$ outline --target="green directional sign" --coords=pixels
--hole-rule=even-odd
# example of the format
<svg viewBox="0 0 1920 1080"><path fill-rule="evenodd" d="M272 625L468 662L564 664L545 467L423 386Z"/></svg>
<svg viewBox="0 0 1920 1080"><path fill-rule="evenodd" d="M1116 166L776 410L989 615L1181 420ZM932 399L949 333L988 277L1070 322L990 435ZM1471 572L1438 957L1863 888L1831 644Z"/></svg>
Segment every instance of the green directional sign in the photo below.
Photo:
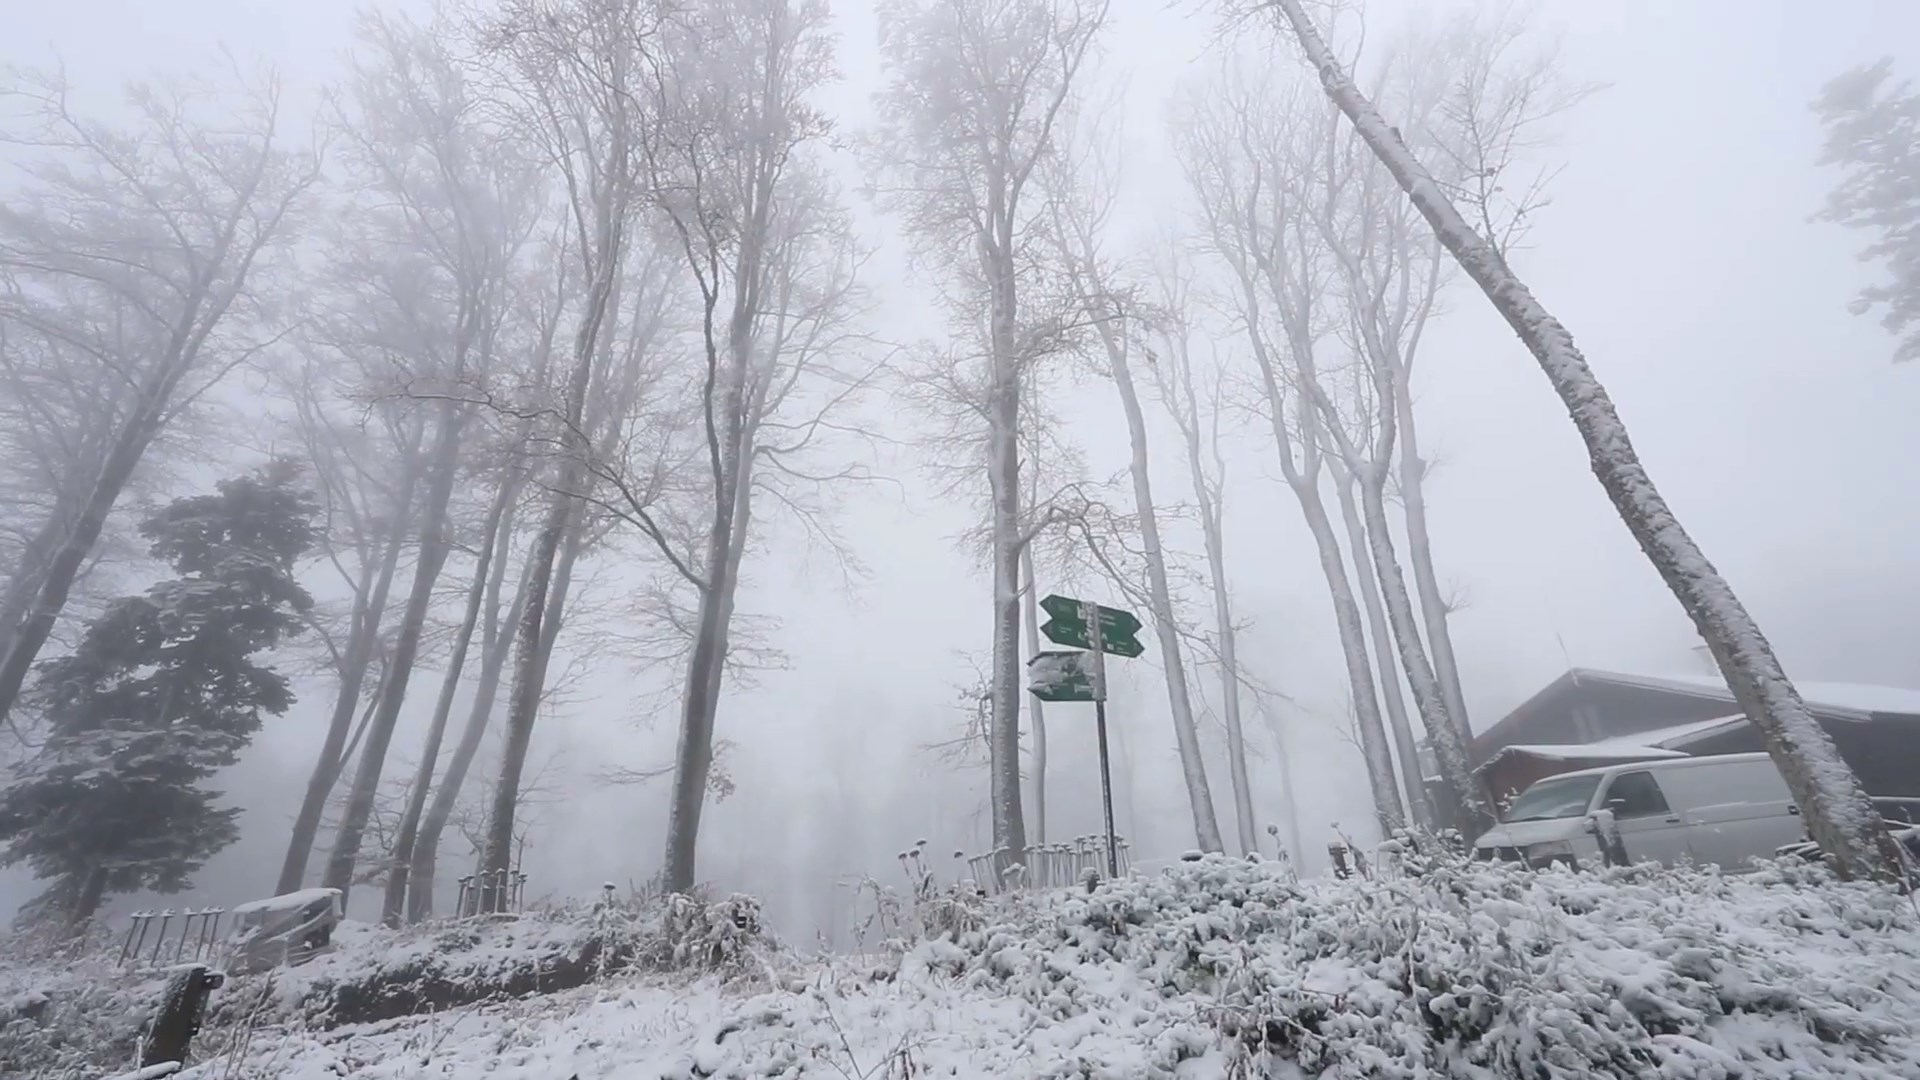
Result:
<svg viewBox="0 0 1920 1080"><path fill-rule="evenodd" d="M1088 702L1096 700L1093 674L1090 654L1078 651L1042 651L1028 661L1029 692L1042 701L1055 702Z"/></svg>
<svg viewBox="0 0 1920 1080"><path fill-rule="evenodd" d="M1056 644L1085 649L1095 648L1081 601L1054 594L1040 600L1040 606L1050 617L1040 628L1043 635ZM1136 635L1142 627L1141 621L1129 611L1096 606L1101 652L1128 658L1142 656L1144 647Z"/></svg>

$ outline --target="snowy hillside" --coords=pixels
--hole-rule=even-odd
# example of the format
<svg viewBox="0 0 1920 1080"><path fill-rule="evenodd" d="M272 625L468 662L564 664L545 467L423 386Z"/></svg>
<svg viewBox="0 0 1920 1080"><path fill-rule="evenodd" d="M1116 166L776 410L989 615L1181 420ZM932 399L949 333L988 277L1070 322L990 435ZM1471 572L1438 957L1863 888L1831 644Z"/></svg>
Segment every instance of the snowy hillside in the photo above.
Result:
<svg viewBox="0 0 1920 1080"><path fill-rule="evenodd" d="M893 930L951 929L859 959L805 960L750 935L750 907L712 906L677 930L656 916L629 922L588 914L483 930L442 927L405 944L372 929L348 934L341 952L268 983L240 978L228 986L188 1077L221 1078L415 1077L616 1080L711 1077L1529 1077L1912 1077L1920 1060L1920 919L1909 901L1877 887L1835 883L1819 871L1786 866L1740 880L1691 870L1635 870L1581 875L1448 863L1375 881L1295 881L1281 866L1213 858L1116 885L985 904L962 902L959 890L932 890L923 904L894 912ZM608 942L627 971L597 974L573 989L367 1023L343 1024L314 1005L376 969L418 971L423 958L481 984L528 957L578 956L582 941ZM674 955L654 950L664 935L696 943Z"/></svg>

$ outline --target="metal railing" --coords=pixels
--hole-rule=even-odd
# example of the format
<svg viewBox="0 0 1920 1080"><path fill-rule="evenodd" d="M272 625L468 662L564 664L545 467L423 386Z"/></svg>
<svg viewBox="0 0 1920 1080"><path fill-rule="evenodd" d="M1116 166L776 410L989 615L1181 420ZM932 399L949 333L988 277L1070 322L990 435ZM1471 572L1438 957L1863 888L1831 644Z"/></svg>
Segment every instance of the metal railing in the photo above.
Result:
<svg viewBox="0 0 1920 1080"><path fill-rule="evenodd" d="M197 910L189 908L177 912L171 909L134 912L118 958L119 963L155 966L210 961L222 944L221 923L227 909L215 907Z"/></svg>
<svg viewBox="0 0 1920 1080"><path fill-rule="evenodd" d="M1068 842L1036 845L1028 848L1026 864L1021 864L1004 849L967 857L969 871L976 883L990 895L1032 888L1063 888L1081 884L1090 872L1097 877L1106 877L1107 849L1105 835L1087 835ZM1115 838L1115 859L1121 876L1125 876L1132 870L1128 843L1126 838Z"/></svg>
<svg viewBox="0 0 1920 1080"><path fill-rule="evenodd" d="M467 875L458 879L458 893L455 910L460 917L471 917L476 915L517 913L521 910L527 876L524 872L513 870L500 870Z"/></svg>

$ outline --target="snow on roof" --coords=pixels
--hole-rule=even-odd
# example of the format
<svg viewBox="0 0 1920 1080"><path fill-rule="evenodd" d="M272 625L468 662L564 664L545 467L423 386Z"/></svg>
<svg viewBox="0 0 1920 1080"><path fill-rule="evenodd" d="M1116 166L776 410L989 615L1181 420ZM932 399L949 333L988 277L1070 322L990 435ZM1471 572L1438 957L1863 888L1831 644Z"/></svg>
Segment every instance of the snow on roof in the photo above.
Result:
<svg viewBox="0 0 1920 1080"><path fill-rule="evenodd" d="M1814 711L1844 719L1867 720L1878 713L1920 716L1920 690L1854 683L1795 680L1795 685L1807 705ZM1714 675L1645 675L1580 668L1573 671L1575 681L1592 679L1651 689L1706 696L1732 702L1733 696L1721 677Z"/></svg>
<svg viewBox="0 0 1920 1080"><path fill-rule="evenodd" d="M1720 717L1583 743L1551 744L1513 744L1503 747L1478 768L1484 769L1506 754L1518 754L1556 761L1626 761L1685 757L1690 755L1675 747L1700 738L1749 723L1744 715Z"/></svg>
<svg viewBox="0 0 1920 1080"><path fill-rule="evenodd" d="M341 890L330 888L312 888L235 905L230 914L237 917L243 915L271 911L289 911L298 910L316 902L332 897L337 898Z"/></svg>

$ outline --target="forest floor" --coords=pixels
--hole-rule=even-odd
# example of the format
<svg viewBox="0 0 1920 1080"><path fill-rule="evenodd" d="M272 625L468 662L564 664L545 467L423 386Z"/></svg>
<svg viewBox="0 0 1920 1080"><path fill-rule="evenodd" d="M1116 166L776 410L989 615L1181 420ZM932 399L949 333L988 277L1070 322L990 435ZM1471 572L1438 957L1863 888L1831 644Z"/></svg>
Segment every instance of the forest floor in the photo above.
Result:
<svg viewBox="0 0 1920 1080"><path fill-rule="evenodd" d="M1817 867L1782 864L1740 878L1695 869L1541 873L1444 859L1394 858L1372 879L1297 881L1284 866L1215 857L1113 884L984 902L962 886L926 883L876 909L877 951L863 957L805 958L751 934L750 907L615 926L604 911L524 920L510 931L348 932L337 953L268 981L233 980L198 1047L204 1059L181 1074L196 1080L442 1077L514 1080L643 1080L707 1077L1087 1077L1091 1078L1432 1077L1910 1078L1920 1074L1920 909L1888 888L1835 882ZM367 1022L338 1023L342 986L378 972L420 972L423 961L483 982L531 955L664 932L679 944L606 953L647 958L567 990ZM4 1043L7 986L0 983L0 1045Z"/></svg>

